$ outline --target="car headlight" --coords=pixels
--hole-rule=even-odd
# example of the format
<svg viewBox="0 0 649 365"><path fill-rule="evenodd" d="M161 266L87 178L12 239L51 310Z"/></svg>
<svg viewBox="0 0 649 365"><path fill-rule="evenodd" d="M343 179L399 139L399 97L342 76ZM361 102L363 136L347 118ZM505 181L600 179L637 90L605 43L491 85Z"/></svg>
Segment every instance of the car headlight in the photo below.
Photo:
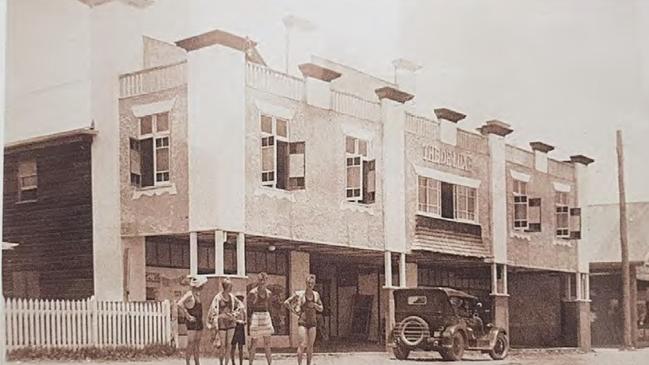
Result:
<svg viewBox="0 0 649 365"><path fill-rule="evenodd" d="M441 331L434 331L433 333L433 337L440 337L441 335Z"/></svg>

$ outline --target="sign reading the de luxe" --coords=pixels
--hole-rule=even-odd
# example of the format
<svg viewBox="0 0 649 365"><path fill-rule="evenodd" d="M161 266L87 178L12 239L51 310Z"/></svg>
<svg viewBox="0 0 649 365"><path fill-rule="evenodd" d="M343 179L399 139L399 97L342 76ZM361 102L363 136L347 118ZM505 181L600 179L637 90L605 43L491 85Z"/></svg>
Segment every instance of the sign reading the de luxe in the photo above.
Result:
<svg viewBox="0 0 649 365"><path fill-rule="evenodd" d="M438 146L426 145L428 146L424 146L423 155L423 160L437 164L448 166L452 168L469 171L473 168L472 157L467 153L460 153L446 148L442 148Z"/></svg>

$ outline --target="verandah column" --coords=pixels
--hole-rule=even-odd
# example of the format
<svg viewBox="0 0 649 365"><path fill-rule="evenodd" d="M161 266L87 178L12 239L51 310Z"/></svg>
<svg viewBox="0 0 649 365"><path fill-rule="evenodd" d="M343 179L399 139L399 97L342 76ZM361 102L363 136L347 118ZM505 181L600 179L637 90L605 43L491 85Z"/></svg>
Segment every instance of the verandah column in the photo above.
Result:
<svg viewBox="0 0 649 365"><path fill-rule="evenodd" d="M405 92L391 87L384 87L374 90L381 103L381 122L383 126L383 133L382 137L384 170L383 195L384 212L383 216L385 251L385 289L388 303L385 314L385 332L386 344L395 321L392 275L392 252L403 254L403 258L400 262L400 286L405 286L406 273L405 266L405 254L408 249L406 233L406 201L405 187L406 165L404 157L405 149L405 121L406 109L404 104L413 99L414 95Z"/></svg>
<svg viewBox="0 0 649 365"><path fill-rule="evenodd" d="M197 232L190 232L190 243L189 241L190 247L190 275L198 275L198 239Z"/></svg>
<svg viewBox="0 0 649 365"><path fill-rule="evenodd" d="M245 235L242 231L237 234L236 250L237 260L237 276L244 277L246 274L245 250Z"/></svg>
<svg viewBox="0 0 649 365"><path fill-rule="evenodd" d="M215 275L220 276L224 276L224 243L227 237L227 233L221 230L214 230L215 254Z"/></svg>
<svg viewBox="0 0 649 365"><path fill-rule="evenodd" d="M503 264L503 265L492 263L491 271L492 273L492 285L491 296L493 301L492 305L493 321L496 326L503 328L509 333L509 303L507 265Z"/></svg>
<svg viewBox="0 0 649 365"><path fill-rule="evenodd" d="M406 254L404 253L400 253L399 259L399 286L403 288L407 287L407 283L406 276L407 278L406 263Z"/></svg>
<svg viewBox="0 0 649 365"><path fill-rule="evenodd" d="M385 251L384 256L384 267L385 283L385 287L390 289L393 285L392 284L392 252L390 251Z"/></svg>
<svg viewBox="0 0 649 365"><path fill-rule="evenodd" d="M578 264L577 273L577 297L576 301L577 329L577 344L580 349L584 351L590 351L591 347L591 322L589 289L589 273L590 253L588 247L590 227L589 216L588 210L590 209L589 174L588 165L594 162L594 160L583 155L574 155L569 157L574 167L577 186L577 204L579 211L579 230L575 236L578 241L576 242L577 260Z"/></svg>
<svg viewBox="0 0 649 365"><path fill-rule="evenodd" d="M507 277L508 247L507 205L506 174L506 144L505 137L513 132L508 124L497 120L492 120L487 122L480 128L480 132L487 137L490 157L490 174L489 178L490 186L491 221L492 243L491 247L494 261L491 268L492 288L491 294L493 301L492 306L493 320L495 325L509 330L509 301ZM500 286L498 280L499 275L501 279Z"/></svg>

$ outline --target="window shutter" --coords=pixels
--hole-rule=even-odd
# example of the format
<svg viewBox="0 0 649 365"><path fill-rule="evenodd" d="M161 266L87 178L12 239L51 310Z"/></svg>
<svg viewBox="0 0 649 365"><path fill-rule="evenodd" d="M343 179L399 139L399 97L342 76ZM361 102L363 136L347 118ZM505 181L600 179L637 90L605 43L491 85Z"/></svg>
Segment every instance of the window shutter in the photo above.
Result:
<svg viewBox="0 0 649 365"><path fill-rule="evenodd" d="M140 186L141 182L141 166L140 145L139 140L132 138L129 139L130 155L130 178L131 184L136 186Z"/></svg>
<svg viewBox="0 0 649 365"><path fill-rule="evenodd" d="M528 232L541 232L542 228L542 219L541 198L530 198L528 201Z"/></svg>
<svg viewBox="0 0 649 365"><path fill-rule="evenodd" d="M375 202L376 188L376 171L375 160L371 160L367 161L363 161L363 198L362 202L366 204L370 204Z"/></svg>
<svg viewBox="0 0 649 365"><path fill-rule="evenodd" d="M141 140L139 141L140 155L140 160L141 182L141 186L145 187L154 185L154 160L153 141L152 137L147 139Z"/></svg>
<svg viewBox="0 0 649 365"><path fill-rule="evenodd" d="M276 141L277 145L277 151L276 182L276 188L281 189L287 189L288 185L289 169L289 143L282 141Z"/></svg>
<svg viewBox="0 0 649 365"><path fill-rule="evenodd" d="M570 239L581 239L581 208L570 208Z"/></svg>
<svg viewBox="0 0 649 365"><path fill-rule="evenodd" d="M289 145L289 169L288 190L294 190L305 189L305 142L291 142Z"/></svg>
<svg viewBox="0 0 649 365"><path fill-rule="evenodd" d="M441 182L441 214L443 218L455 219L454 194L454 187L451 183Z"/></svg>

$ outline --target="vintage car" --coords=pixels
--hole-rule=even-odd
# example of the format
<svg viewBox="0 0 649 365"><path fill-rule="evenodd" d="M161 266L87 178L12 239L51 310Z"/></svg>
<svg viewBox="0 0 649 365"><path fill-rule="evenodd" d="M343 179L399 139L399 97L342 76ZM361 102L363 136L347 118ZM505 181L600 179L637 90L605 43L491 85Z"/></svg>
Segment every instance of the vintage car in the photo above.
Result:
<svg viewBox="0 0 649 365"><path fill-rule="evenodd" d="M455 289L439 287L425 288L399 289L394 290L395 318L395 326L391 334L391 343L395 357L401 360L406 359L412 350L438 351L445 360L457 361L461 359L465 350L474 350L489 354L492 359L497 360L503 359L507 356L509 348L509 340L506 330L484 322L483 318L482 305L476 297Z"/></svg>

